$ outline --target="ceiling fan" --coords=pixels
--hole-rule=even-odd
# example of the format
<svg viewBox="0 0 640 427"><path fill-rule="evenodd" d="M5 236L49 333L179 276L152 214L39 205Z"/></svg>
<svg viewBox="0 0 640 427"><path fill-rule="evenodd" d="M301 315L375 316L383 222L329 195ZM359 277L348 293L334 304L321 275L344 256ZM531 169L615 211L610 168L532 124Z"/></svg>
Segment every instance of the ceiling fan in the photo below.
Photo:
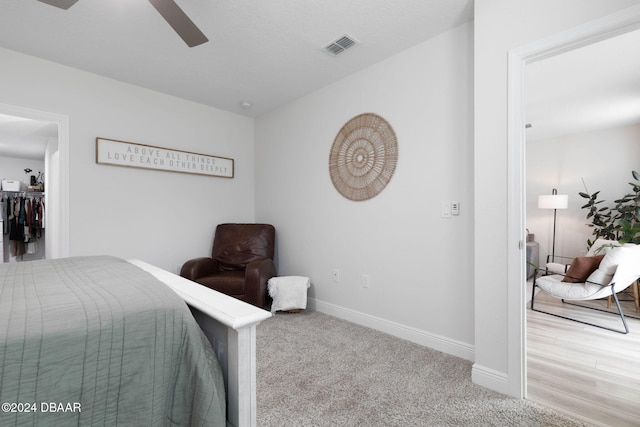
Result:
<svg viewBox="0 0 640 427"><path fill-rule="evenodd" d="M148 0L156 9L160 14L184 41L190 47L198 46L208 41L208 39L193 22L173 0ZM78 0L38 0L44 3L63 9L68 9L75 4Z"/></svg>

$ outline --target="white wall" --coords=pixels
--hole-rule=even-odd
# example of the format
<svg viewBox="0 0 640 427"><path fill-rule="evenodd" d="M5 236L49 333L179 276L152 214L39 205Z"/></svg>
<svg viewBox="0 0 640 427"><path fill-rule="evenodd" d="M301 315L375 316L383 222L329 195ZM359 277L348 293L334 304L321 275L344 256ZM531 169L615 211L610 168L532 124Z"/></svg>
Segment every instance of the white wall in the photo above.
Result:
<svg viewBox="0 0 640 427"><path fill-rule="evenodd" d="M400 335L466 358L473 358L472 245L473 200L472 157L472 26L468 23L257 119L256 128L256 220L274 223L277 229L279 274L311 276L312 284L309 294L319 309ZM364 112L373 112L385 118L394 129L398 139L399 157L395 173L387 187L372 200L353 202L341 196L333 186L328 168L329 153L336 134L349 119ZM441 201L460 201L461 215L450 219L440 218ZM370 274L371 284L367 290L361 286L361 274ZM340 283L331 282L333 268L340 269Z"/></svg>
<svg viewBox="0 0 640 427"><path fill-rule="evenodd" d="M530 142L526 147L527 191L527 227L540 245L540 259L545 260L547 254L552 252L553 218L553 211L537 209L537 198L539 194L550 194L552 188L557 188L559 194L567 194L569 198L569 209L557 211L556 254L574 257L583 254L587 247L587 239L594 240L592 233L593 229L586 225L591 221L586 219L587 211L581 208L587 201L577 193L586 192L582 179L585 182L589 193L600 191L600 199L606 201L599 206L614 208L615 200L630 192L632 188L628 183L633 181L631 170L640 171L640 125L601 130Z"/></svg>
<svg viewBox="0 0 640 427"><path fill-rule="evenodd" d="M0 103L69 116L70 129L69 152L69 255L111 254L125 258L139 258L171 271L190 257L209 255L215 225L223 221L254 221L254 165L253 120L248 118L190 102L4 49L0 49ZM230 179L102 165L96 164L96 136L226 157L235 158L235 178Z"/></svg>
<svg viewBox="0 0 640 427"><path fill-rule="evenodd" d="M508 72L508 54L510 49L514 49L622 9L640 3L632 0L490 0L476 0L474 4L475 11L474 86L474 177L476 209L475 222L475 348L474 381L489 387L518 396L521 392L519 360L510 359L510 350L522 345L518 342L509 343L510 327L518 327L509 323L507 301L509 286L518 286L507 279L506 260L512 251L518 252L517 242L507 242L508 162L507 132Z"/></svg>
<svg viewBox="0 0 640 427"><path fill-rule="evenodd" d="M42 160L27 159L10 157L0 157L0 179L5 180L17 180L22 181L25 185L29 185L30 181L30 175L38 176L38 172L44 173L44 159ZM28 168L33 171L27 174L26 174L24 170Z"/></svg>

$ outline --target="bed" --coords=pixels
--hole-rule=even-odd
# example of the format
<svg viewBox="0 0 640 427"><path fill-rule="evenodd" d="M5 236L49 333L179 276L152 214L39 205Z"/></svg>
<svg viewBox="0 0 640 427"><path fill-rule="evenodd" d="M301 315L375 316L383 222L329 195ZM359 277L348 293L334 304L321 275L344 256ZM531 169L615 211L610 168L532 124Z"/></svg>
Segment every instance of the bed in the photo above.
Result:
<svg viewBox="0 0 640 427"><path fill-rule="evenodd" d="M255 381L255 326L268 317L270 313L208 289L139 260L124 260L107 256L94 256L5 264L0 266L0 425L137 425L250 426L256 424Z"/></svg>

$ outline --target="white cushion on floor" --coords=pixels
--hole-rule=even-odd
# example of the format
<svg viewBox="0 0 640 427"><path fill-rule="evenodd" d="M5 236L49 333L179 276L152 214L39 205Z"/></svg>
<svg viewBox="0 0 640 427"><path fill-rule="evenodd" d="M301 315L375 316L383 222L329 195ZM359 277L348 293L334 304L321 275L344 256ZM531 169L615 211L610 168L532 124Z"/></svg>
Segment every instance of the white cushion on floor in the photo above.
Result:
<svg viewBox="0 0 640 427"><path fill-rule="evenodd" d="M278 277L274 277L268 280L268 291L273 300L271 310L272 312L296 309L306 309L307 301L307 290L310 286L310 278L301 276L282 276Z"/></svg>

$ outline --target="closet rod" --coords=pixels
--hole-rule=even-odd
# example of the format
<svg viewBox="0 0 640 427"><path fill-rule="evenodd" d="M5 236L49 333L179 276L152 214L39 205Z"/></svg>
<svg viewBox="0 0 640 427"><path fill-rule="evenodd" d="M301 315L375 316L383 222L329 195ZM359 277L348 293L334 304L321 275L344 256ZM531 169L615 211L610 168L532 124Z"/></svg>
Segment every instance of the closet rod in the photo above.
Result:
<svg viewBox="0 0 640 427"><path fill-rule="evenodd" d="M2 190L0 193L1 195L22 196L30 196L28 195L37 196L44 196L46 192L32 191L6 191Z"/></svg>

